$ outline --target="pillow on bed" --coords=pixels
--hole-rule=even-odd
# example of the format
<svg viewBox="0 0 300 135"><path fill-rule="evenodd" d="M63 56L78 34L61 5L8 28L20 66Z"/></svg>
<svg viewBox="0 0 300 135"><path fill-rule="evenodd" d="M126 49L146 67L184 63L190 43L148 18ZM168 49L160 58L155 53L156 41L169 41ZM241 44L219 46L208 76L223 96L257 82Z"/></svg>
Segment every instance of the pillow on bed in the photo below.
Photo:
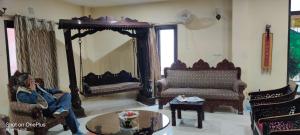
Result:
<svg viewBox="0 0 300 135"><path fill-rule="evenodd" d="M90 73L84 77L84 81L82 81L86 83L90 86L95 86L99 85L98 76L93 73Z"/></svg>
<svg viewBox="0 0 300 135"><path fill-rule="evenodd" d="M131 82L132 78L132 75L129 73L123 70L121 71L117 74L116 73L119 82Z"/></svg>

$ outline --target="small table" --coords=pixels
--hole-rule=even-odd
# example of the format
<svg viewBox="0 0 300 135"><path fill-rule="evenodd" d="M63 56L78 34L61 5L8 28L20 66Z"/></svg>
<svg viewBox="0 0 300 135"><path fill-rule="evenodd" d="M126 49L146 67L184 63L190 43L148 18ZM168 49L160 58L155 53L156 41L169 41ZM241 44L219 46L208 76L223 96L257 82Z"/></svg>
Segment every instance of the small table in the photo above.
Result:
<svg viewBox="0 0 300 135"><path fill-rule="evenodd" d="M176 109L177 111L177 115L178 119L181 119L181 110L192 110L197 111L198 121L198 128L202 128L202 122L204 119L204 114L203 107L204 101L194 102L182 102L178 100L176 99L178 98L174 98L170 103L171 110L172 112L172 126L176 126Z"/></svg>
<svg viewBox="0 0 300 135"><path fill-rule="evenodd" d="M121 113L119 112L111 112L113 113L109 113L97 116L88 121L86 125L86 128L88 131L98 135L98 134L103 135L125 135L128 133L124 133L124 128L123 130L120 126L120 122L118 113ZM138 121L138 131L142 131L150 127L153 125L152 129L154 133L155 132L158 131L168 126L169 122L169 118L165 115L161 113L157 112L140 110L134 110L139 112Z"/></svg>

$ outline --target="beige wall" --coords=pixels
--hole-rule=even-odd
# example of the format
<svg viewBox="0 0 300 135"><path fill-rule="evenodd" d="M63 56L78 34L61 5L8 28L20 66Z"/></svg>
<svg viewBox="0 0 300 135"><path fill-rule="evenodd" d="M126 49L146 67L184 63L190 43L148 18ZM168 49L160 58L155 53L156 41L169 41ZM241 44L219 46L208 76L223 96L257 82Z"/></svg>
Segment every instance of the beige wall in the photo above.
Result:
<svg viewBox="0 0 300 135"><path fill-rule="evenodd" d="M129 17L141 21L145 21L157 24L165 24L178 22L177 21L176 15L187 8L191 13L197 17L194 25L197 29L189 29L179 23L178 28L178 58L186 63L190 66L200 58L204 59L213 65L217 62L224 58L231 58L231 0L180 0L182 1L175 0L175 1L128 6L121 6L102 8L104 7L92 9L92 16L95 18L102 16L112 16L118 19L122 17ZM130 39L128 37L115 32L100 32L94 35L94 57L92 61L109 61L107 60L101 60L104 56ZM223 17L220 21L216 21L215 16L216 8L221 9ZM97 70L109 63L97 63L102 65L97 67ZM127 62L133 61L131 59ZM119 57L117 54L115 57ZM105 69L109 71L109 68Z"/></svg>
<svg viewBox="0 0 300 135"><path fill-rule="evenodd" d="M58 22L58 19L69 18L82 15L82 8L78 6L74 6L69 4L67 4L58 0L0 0L1 8L6 6L7 10L7 14L12 15L17 14L44 19L51 20ZM0 113L7 113L8 109L7 87L6 86L8 81L7 76L7 68L6 49L3 18L1 16L0 21L0 62L1 60L0 69L0 73L2 76L0 83L0 92L1 90L0 99ZM63 31L56 29L56 34L58 61L58 68L59 80L60 88L64 89L68 88L69 83L68 82L67 66L65 50L64 43ZM29 14L28 9L30 7L34 9L34 14ZM78 53L78 48L74 47L76 54Z"/></svg>
<svg viewBox="0 0 300 135"><path fill-rule="evenodd" d="M136 58L133 52L133 45L132 40L128 40L127 42L110 52L104 56L98 61L95 63L99 63L98 68L99 73L103 73L107 71L111 71L113 73L117 73L121 70L124 70L129 72L133 74L131 75L136 75Z"/></svg>
<svg viewBox="0 0 300 135"><path fill-rule="evenodd" d="M287 74L287 54L288 32L288 0L233 0L233 8L232 31L232 58L234 63L242 68L242 78L248 85L247 91L255 91L259 89L266 89L277 88L282 86L286 84ZM268 74L261 73L261 51L262 33L264 33L266 23L267 24L272 24L271 32L274 33L273 46L273 61L272 72Z"/></svg>
<svg viewBox="0 0 300 135"><path fill-rule="evenodd" d="M288 11L288 0L224 0L220 1L200 0L187 0L183 1L176 1L156 3L140 5L99 8L92 9L92 17L106 16L104 15L120 18L123 16L132 18L143 21L151 22L157 24L164 24L176 22L176 15L182 10L187 9L197 16L196 23L196 29L192 30L180 24L178 26L178 51L179 59L185 62L190 66L194 62L200 58L202 58L207 61L212 65L214 65L223 58L227 58L231 60L238 66L242 67L242 79L249 84L246 93L253 90L262 89L267 89L280 87L286 84L287 66L287 45ZM97 51L94 56L95 61L108 61L108 59L103 56L110 52L130 39L116 33L97 33L94 37L94 51ZM260 65L261 61L261 37L267 23L272 25L271 30L274 34L273 63L272 71L269 75L261 73ZM219 21L214 21L216 7L221 9L223 18ZM106 67L109 62L101 63L102 67ZM110 37L113 37L113 40L106 40ZM98 66L96 70L103 69ZM107 60L98 60L96 59L107 59Z"/></svg>

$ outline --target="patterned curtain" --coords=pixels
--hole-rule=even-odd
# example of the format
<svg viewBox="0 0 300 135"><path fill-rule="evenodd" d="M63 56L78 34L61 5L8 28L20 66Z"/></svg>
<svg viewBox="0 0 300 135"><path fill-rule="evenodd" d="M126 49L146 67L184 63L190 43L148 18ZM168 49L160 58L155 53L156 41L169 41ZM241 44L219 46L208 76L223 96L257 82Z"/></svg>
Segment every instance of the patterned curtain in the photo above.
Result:
<svg viewBox="0 0 300 135"><path fill-rule="evenodd" d="M150 63L150 71L151 69L150 74L151 72L150 77L153 82L157 81L161 77L160 70L161 69L160 66L159 56L158 52L158 48L157 43L155 30L154 28L150 28L149 30L148 41L149 47Z"/></svg>
<svg viewBox="0 0 300 135"><path fill-rule="evenodd" d="M156 81L160 79L161 75L160 69L160 63L159 59L158 48L156 36L155 30L154 28L150 28L149 31L148 39L149 51L150 69L150 78L152 82L154 93L153 93L156 97L157 91L155 86Z"/></svg>
<svg viewBox="0 0 300 135"><path fill-rule="evenodd" d="M44 79L45 87L57 87L58 81L57 74L56 47L54 27L54 23L38 19L21 16L15 16L14 24L15 28L16 38L17 62L18 66L18 70L22 72L27 72L36 78L40 78Z"/></svg>

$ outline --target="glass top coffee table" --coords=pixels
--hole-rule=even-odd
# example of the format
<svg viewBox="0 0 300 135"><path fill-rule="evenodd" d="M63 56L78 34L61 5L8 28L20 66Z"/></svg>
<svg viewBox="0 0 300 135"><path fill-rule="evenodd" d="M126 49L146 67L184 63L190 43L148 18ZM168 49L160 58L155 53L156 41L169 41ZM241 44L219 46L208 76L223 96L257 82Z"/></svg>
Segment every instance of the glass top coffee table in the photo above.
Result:
<svg viewBox="0 0 300 135"><path fill-rule="evenodd" d="M141 110L134 110L139 112L139 116L137 118L137 124L138 126L134 129L125 129L120 127L119 112L114 112L101 115L95 117L88 121L86 125L86 129L90 132L98 135L126 135L142 132L145 130L150 129L154 132L158 131L168 126L169 122L170 122L169 118L165 115L161 113L157 112Z"/></svg>

